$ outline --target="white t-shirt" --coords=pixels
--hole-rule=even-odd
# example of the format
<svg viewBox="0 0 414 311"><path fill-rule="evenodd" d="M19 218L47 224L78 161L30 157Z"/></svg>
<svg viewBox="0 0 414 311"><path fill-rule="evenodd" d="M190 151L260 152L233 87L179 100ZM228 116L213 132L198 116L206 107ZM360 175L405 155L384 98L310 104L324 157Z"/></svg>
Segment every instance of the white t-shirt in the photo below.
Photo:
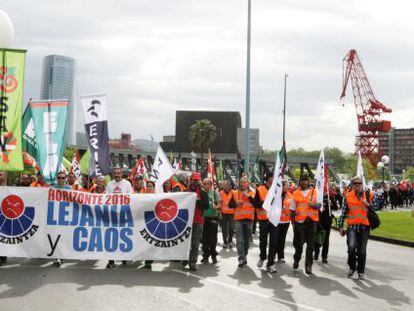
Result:
<svg viewBox="0 0 414 311"><path fill-rule="evenodd" d="M124 179L123 179L119 182L114 181L116 180L111 180L108 184L106 188L107 193L112 193L123 194L132 193L133 191L133 189L131 183Z"/></svg>

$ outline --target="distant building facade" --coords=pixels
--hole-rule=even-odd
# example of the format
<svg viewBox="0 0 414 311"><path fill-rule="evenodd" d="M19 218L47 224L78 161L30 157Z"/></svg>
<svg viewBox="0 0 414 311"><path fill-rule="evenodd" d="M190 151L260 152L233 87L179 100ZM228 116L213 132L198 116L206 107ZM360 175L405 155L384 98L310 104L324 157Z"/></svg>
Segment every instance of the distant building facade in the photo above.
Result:
<svg viewBox="0 0 414 311"><path fill-rule="evenodd" d="M66 129L66 143L70 145L75 145L75 129L76 107L74 91L75 77L75 60L69 57L58 55L51 55L44 57L43 62L41 86L41 99L68 99L69 103L67 112Z"/></svg>
<svg viewBox="0 0 414 311"><path fill-rule="evenodd" d="M379 144L379 148L378 150L380 157L384 155L388 155L390 159L389 168L392 174L402 174L403 170L410 166L414 167L414 128L400 129L393 128L388 132L384 132L380 133Z"/></svg>
<svg viewBox="0 0 414 311"><path fill-rule="evenodd" d="M134 146L133 145L131 141L131 134L127 133L121 133L121 138L119 139L109 139L108 145L109 143L109 148L114 149L133 149Z"/></svg>
<svg viewBox="0 0 414 311"><path fill-rule="evenodd" d="M250 155L260 155L262 151L262 147L260 145L260 133L259 129L253 128L251 128L250 131L250 143L249 141L250 147L249 145L250 151ZM244 156L244 145L246 129L244 128L240 128L238 129L237 140L237 144L238 144L241 155Z"/></svg>

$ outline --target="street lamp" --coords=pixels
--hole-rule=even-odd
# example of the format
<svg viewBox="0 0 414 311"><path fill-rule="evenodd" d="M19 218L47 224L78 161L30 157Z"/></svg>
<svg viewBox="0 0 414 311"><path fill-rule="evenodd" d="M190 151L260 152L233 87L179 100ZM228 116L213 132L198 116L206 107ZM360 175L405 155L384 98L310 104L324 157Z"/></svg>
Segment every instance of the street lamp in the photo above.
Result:
<svg viewBox="0 0 414 311"><path fill-rule="evenodd" d="M0 48L8 48L12 44L14 37L14 32L13 25L7 13L4 11L0 9Z"/></svg>

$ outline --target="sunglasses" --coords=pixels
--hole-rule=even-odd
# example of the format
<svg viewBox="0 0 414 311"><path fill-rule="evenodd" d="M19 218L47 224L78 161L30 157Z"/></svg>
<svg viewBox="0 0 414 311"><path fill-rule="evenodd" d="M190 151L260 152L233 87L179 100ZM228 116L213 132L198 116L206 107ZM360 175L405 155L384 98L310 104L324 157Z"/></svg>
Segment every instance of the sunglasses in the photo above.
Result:
<svg viewBox="0 0 414 311"><path fill-rule="evenodd" d="M66 177L57 177L57 179L66 179Z"/></svg>
<svg viewBox="0 0 414 311"><path fill-rule="evenodd" d="M362 185L362 182L355 182L352 184L358 185Z"/></svg>

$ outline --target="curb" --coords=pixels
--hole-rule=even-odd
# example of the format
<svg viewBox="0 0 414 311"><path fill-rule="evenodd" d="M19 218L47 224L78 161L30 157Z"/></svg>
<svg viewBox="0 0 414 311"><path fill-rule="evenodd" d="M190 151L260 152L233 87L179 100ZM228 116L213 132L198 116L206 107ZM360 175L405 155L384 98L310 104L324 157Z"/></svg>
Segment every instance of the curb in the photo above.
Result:
<svg viewBox="0 0 414 311"><path fill-rule="evenodd" d="M414 242L407 241L389 238L377 236L370 234L369 237L370 240L374 240L386 243L403 246L410 247L414 248ZM338 231L338 228L336 227L331 227L336 231Z"/></svg>

